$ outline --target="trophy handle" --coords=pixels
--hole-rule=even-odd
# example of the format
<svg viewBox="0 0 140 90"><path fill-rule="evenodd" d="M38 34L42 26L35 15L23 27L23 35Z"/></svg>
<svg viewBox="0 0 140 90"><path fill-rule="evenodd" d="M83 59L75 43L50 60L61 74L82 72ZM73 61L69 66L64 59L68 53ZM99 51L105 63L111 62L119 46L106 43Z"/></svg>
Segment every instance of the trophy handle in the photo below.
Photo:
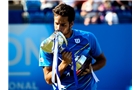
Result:
<svg viewBox="0 0 140 90"><path fill-rule="evenodd" d="M66 43L66 47L68 45L67 41L64 35L60 32L58 32L59 36L60 34L64 40L64 42Z"/></svg>

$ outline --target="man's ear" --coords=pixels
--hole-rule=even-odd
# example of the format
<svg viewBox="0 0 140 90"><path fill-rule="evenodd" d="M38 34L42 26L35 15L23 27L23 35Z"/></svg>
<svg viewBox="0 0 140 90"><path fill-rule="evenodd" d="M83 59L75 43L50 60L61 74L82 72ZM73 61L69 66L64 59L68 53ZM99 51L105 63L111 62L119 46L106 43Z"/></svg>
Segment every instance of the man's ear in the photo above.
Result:
<svg viewBox="0 0 140 90"><path fill-rule="evenodd" d="M74 22L73 20L70 24L70 27L71 29L74 24Z"/></svg>

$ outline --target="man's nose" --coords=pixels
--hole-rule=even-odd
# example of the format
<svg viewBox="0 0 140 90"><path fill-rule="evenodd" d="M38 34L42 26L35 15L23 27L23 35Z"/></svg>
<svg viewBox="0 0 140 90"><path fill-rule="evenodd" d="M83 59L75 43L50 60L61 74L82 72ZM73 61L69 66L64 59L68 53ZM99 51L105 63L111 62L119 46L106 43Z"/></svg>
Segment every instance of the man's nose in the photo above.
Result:
<svg viewBox="0 0 140 90"><path fill-rule="evenodd" d="M62 29L61 25L58 25L57 30L59 31L63 30Z"/></svg>

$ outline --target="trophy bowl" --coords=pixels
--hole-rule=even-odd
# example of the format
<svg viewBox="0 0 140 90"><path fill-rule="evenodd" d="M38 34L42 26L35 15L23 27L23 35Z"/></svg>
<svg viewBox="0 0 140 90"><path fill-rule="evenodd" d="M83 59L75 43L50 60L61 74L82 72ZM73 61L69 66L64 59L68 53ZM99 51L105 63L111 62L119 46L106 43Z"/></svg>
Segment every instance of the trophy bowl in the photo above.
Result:
<svg viewBox="0 0 140 90"><path fill-rule="evenodd" d="M49 53L53 53L53 47L55 42L54 41L57 36L58 40L58 46L61 47L63 43L66 43L66 47L67 45L68 44L66 39L64 35L59 31L58 30L54 32L51 36L47 38L45 42L41 44L42 51L43 49L44 51Z"/></svg>

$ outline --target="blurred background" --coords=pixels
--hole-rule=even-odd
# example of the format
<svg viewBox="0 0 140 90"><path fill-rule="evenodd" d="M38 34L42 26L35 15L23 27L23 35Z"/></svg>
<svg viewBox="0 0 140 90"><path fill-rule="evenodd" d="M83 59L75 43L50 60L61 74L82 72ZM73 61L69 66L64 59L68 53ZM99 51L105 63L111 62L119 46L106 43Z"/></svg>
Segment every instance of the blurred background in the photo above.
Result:
<svg viewBox="0 0 140 90"><path fill-rule="evenodd" d="M51 35L54 30L53 23L53 16L52 9L57 5L62 2L64 2L70 5L75 8L76 14L75 23L73 27L79 29L88 31L94 33L98 40L105 55L107 59L107 63L105 67L100 70L95 72L99 79L98 86L98 90L132 90L132 0L124 0L126 1L118 0L9 0L8 3L9 10L8 11L8 57L9 61L8 68L9 72L8 83L8 90L52 90L52 87L45 82L42 69L39 65L38 61L39 59L39 50L40 44L43 40Z"/></svg>

